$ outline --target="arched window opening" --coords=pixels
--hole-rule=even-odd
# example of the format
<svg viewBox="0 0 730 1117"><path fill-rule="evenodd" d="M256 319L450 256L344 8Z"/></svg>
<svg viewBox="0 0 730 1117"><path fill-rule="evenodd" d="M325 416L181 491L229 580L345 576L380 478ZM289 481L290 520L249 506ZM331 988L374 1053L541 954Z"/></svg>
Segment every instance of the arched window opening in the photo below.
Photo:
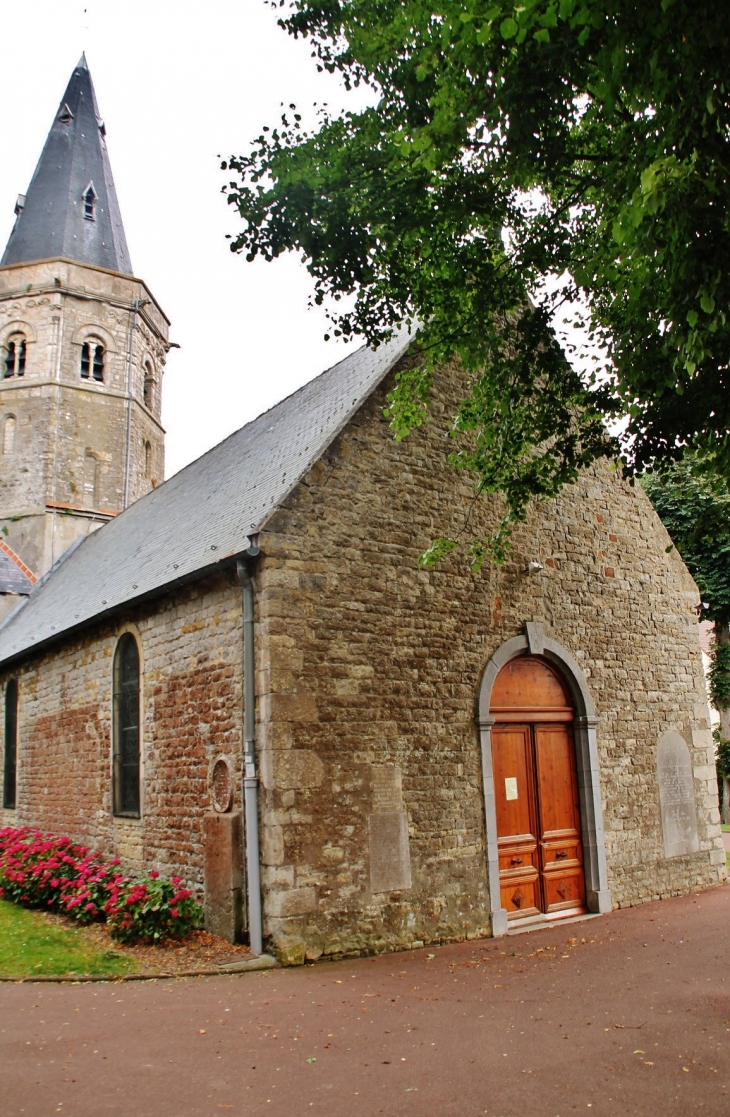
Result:
<svg viewBox="0 0 730 1117"><path fill-rule="evenodd" d="M95 215L96 193L93 186L93 183L90 183L83 195L84 211L84 219L91 221L95 220Z"/></svg>
<svg viewBox="0 0 730 1117"><path fill-rule="evenodd" d="M95 454L87 451L84 461L83 502L85 508L98 508L99 502L99 462Z"/></svg>
<svg viewBox="0 0 730 1117"><path fill-rule="evenodd" d="M153 410L154 396L154 375L152 367L150 363L145 363L145 370L143 392L143 398L145 406L150 410Z"/></svg>
<svg viewBox="0 0 730 1117"><path fill-rule="evenodd" d="M114 814L118 816L139 817L140 813L140 668L139 653L135 637L129 632L121 636L115 651L113 673L113 792Z"/></svg>
<svg viewBox="0 0 730 1117"><path fill-rule="evenodd" d="M16 416L9 415L4 418L2 433L2 452L4 456L12 454L14 450L15 435L16 427Z"/></svg>
<svg viewBox="0 0 730 1117"><path fill-rule="evenodd" d="M12 809L16 808L17 790L17 739L18 687L17 680L12 679L6 684L5 701L4 747L3 805L4 809Z"/></svg>
<svg viewBox="0 0 730 1117"><path fill-rule="evenodd" d="M104 348L102 344L92 341L83 342L81 353L81 365L80 374L82 378L87 379L93 378L96 382L103 382L104 376Z"/></svg>
<svg viewBox="0 0 730 1117"><path fill-rule="evenodd" d="M144 440L144 463L145 477L149 479L151 477L152 469L152 449L150 441Z"/></svg>
<svg viewBox="0 0 730 1117"><path fill-rule="evenodd" d="M7 342L3 373L4 378L8 378L16 376L20 377L24 376L26 364L26 340L20 335L16 335Z"/></svg>

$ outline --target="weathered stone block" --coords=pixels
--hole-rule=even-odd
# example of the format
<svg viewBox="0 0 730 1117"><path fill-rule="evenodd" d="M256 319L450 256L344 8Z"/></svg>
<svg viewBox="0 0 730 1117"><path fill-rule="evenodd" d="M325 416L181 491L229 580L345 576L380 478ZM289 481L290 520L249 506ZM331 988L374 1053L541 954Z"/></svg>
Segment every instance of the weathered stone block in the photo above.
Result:
<svg viewBox="0 0 730 1117"><path fill-rule="evenodd" d="M383 813L370 815L369 822L370 887L373 893L379 893L411 889L411 872L407 817L403 811L396 813Z"/></svg>
<svg viewBox="0 0 730 1117"><path fill-rule="evenodd" d="M284 918L303 915L316 910L316 892L314 887L292 888L285 892L275 892L268 898L267 911L274 917Z"/></svg>
<svg viewBox="0 0 730 1117"><path fill-rule="evenodd" d="M657 767L665 856L669 858L699 851L694 784L690 751L682 736L677 731L668 731L660 739L657 754Z"/></svg>
<svg viewBox="0 0 730 1117"><path fill-rule="evenodd" d="M297 693L273 693L268 696L270 715L272 719L293 722L313 722L317 716L315 696L311 693L299 692Z"/></svg>
<svg viewBox="0 0 730 1117"><path fill-rule="evenodd" d="M240 941L242 916L242 825L240 813L232 814L207 814L204 820L205 880L205 925L207 930L232 942Z"/></svg>
<svg viewBox="0 0 730 1117"><path fill-rule="evenodd" d="M315 788L320 786L324 777L324 765L316 753L306 750L292 749L272 751L269 755L270 773L268 785L281 790Z"/></svg>
<svg viewBox="0 0 730 1117"><path fill-rule="evenodd" d="M301 941L292 941L282 940L277 942L276 947L276 955L279 962L282 966L296 966L303 965L305 960L305 944Z"/></svg>

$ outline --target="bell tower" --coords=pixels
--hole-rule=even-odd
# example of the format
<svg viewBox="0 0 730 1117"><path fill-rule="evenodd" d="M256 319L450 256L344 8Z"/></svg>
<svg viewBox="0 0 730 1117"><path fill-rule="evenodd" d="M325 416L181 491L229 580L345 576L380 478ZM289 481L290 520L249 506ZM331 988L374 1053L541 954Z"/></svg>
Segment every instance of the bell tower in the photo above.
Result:
<svg viewBox="0 0 730 1117"><path fill-rule="evenodd" d="M17 197L16 221L0 264L0 539L36 577L44 574L77 538L97 529L164 479L164 432L160 420L162 378L168 348L169 321L144 283L134 277L115 190L105 136L86 59L83 55L63 96L26 195Z"/></svg>

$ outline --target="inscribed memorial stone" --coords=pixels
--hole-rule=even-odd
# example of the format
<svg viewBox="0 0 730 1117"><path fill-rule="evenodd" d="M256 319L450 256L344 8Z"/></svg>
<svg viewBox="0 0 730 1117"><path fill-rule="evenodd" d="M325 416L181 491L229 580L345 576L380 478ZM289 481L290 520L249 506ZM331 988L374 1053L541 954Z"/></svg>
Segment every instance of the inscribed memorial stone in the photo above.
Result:
<svg viewBox="0 0 730 1117"><path fill-rule="evenodd" d="M368 819L369 830L370 876L371 890L374 894L393 891L407 890L412 887L407 815L403 807L401 770L398 766L372 767L373 812Z"/></svg>
<svg viewBox="0 0 730 1117"><path fill-rule="evenodd" d="M699 847L692 766L690 751L683 737L677 731L667 731L659 741L657 756L657 767L665 856L669 858L697 852Z"/></svg>

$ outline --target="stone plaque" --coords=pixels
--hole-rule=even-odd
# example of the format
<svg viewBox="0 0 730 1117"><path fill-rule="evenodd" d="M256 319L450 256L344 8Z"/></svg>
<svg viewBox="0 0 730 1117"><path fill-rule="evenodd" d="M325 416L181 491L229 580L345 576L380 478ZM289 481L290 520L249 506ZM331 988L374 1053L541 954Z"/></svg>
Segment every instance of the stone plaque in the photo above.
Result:
<svg viewBox="0 0 730 1117"><path fill-rule="evenodd" d="M211 791L214 810L220 814L228 813L232 807L233 789L233 782L231 766L227 758L219 756L213 766L211 776Z"/></svg>
<svg viewBox="0 0 730 1117"><path fill-rule="evenodd" d="M402 776L400 768L396 765L374 766L371 770L373 805L373 812L369 818L370 883L372 893L380 893L410 889L412 885L407 813L404 809L402 793Z"/></svg>
<svg viewBox="0 0 730 1117"><path fill-rule="evenodd" d="M657 755L657 770L665 856L669 858L692 853L699 850L693 775L690 751L683 737L676 731L668 731L660 738Z"/></svg>
<svg viewBox="0 0 730 1117"><path fill-rule="evenodd" d="M411 872L407 816L404 810L396 813L383 813L370 815L369 822L370 881L372 893L378 893L402 890L411 888Z"/></svg>

